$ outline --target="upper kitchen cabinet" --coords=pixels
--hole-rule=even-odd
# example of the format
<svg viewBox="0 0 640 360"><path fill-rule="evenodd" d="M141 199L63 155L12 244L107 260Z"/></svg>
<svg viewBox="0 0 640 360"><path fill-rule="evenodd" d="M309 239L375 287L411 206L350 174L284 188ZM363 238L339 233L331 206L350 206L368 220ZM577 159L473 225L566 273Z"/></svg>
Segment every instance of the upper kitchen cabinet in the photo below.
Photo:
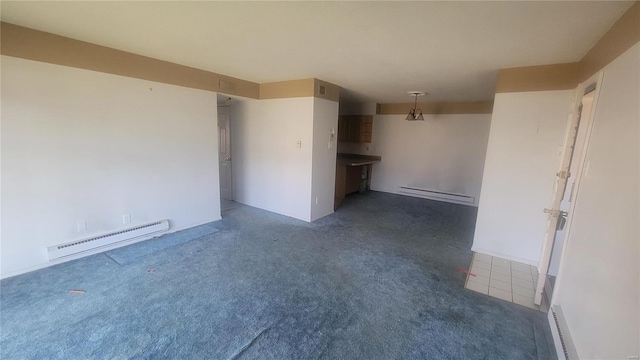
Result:
<svg viewBox="0 0 640 360"><path fill-rule="evenodd" d="M366 143L370 143L372 138L372 133L373 115L339 115L338 130L338 141L345 142Z"/></svg>

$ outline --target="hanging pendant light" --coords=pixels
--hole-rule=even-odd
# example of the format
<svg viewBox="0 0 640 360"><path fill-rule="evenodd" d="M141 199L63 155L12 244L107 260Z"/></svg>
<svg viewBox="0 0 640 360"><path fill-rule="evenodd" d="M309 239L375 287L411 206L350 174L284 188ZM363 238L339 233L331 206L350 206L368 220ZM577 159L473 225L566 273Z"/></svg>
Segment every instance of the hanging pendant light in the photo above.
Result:
<svg viewBox="0 0 640 360"><path fill-rule="evenodd" d="M426 92L416 91L410 91L406 93L409 95L415 96L415 99L414 106L409 112L405 120L410 121L424 121L424 118L421 109L417 109L417 97L427 95L427 93Z"/></svg>

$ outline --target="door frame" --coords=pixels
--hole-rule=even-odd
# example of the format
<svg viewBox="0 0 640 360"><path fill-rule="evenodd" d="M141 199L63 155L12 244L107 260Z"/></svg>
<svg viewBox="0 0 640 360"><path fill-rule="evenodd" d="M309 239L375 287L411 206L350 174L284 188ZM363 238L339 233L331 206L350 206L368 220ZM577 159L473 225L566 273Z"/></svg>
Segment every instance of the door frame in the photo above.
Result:
<svg viewBox="0 0 640 360"><path fill-rule="evenodd" d="M595 118L604 72L600 71L581 83L577 87L574 101L571 107L570 123L568 129L563 148L567 149L567 143L570 139L571 123L578 123L578 117L581 116L580 108L586 89L595 84L594 97L590 114L588 118L580 120L580 124L587 127L585 134L584 145L579 155L574 153L565 166L565 159L561 162L559 171L568 170L571 161L578 161L577 170L573 191L574 197L570 205L566 220L564 239L560 254L559 269L553 289L558 289L562 279L562 266L570 236L574 211L579 195L580 184L585 168L585 162ZM540 306L547 276L556 233L557 219L553 214L549 214L549 219L538 264L538 281L535 292L534 303ZM564 185L561 190L556 179L556 184L552 198L552 210L559 210L564 190ZM558 292L554 290L549 304L550 308Z"/></svg>

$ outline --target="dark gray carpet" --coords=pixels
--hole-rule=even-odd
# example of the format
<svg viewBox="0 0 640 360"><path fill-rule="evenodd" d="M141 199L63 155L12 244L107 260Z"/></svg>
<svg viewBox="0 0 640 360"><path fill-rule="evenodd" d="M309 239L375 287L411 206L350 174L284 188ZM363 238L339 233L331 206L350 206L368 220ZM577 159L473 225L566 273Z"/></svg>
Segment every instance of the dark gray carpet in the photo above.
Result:
<svg viewBox="0 0 640 360"><path fill-rule="evenodd" d="M221 230L216 226L216 222L194 227L181 231L160 236L149 241L140 242L127 246L115 249L105 252L105 255L121 265L129 264L160 251L200 238L204 236L213 234Z"/></svg>
<svg viewBox="0 0 640 360"><path fill-rule="evenodd" d="M246 206L230 208L222 221L210 224L220 231L140 257L136 261L121 266L103 253L1 281L0 354L2 359L440 359L555 359L545 314L463 289L464 275L455 269L469 266L476 208L372 192L348 197L335 214L310 224ZM85 289L86 294L70 294L69 289Z"/></svg>

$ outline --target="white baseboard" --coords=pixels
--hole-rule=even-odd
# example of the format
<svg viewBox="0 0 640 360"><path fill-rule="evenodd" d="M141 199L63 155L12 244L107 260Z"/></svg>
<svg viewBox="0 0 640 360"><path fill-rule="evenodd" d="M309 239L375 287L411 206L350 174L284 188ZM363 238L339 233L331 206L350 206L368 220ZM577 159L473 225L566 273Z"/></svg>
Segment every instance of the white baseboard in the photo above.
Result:
<svg viewBox="0 0 640 360"><path fill-rule="evenodd" d="M550 305L548 313L548 320L552 333L553 340L557 355L559 360L565 360L579 359L579 357L568 328L567 324L560 306L556 306ZM556 323L555 317L558 317L558 323ZM565 349L568 355L568 359L565 353ZM563 343L562 339L564 339L564 347ZM562 337L560 333L560 332L562 332Z"/></svg>
<svg viewBox="0 0 640 360"><path fill-rule="evenodd" d="M52 260L47 262L11 272L0 274L0 279L4 279L34 271L59 264L85 257L108 251L121 247L129 245L161 236L170 232L163 232L128 240L122 241L115 244L103 246L102 247L85 251L75 254Z"/></svg>
<svg viewBox="0 0 640 360"><path fill-rule="evenodd" d="M431 197L414 195L414 194L407 192L401 192L397 190L389 190L374 188L372 185L371 190L374 191L404 196L417 198L443 202L456 204L470 206L478 208L478 204L472 203L460 202L452 199L448 199Z"/></svg>
<svg viewBox="0 0 640 360"><path fill-rule="evenodd" d="M185 227L170 229L165 232L153 234L129 240L119 242L115 244L105 246L95 249L84 251L84 252L68 256L18 270L0 274L0 280L12 277L41 269L74 260L85 257L108 251L118 248L130 245L164 235L191 228L206 224L215 221L223 219L221 217L216 219L199 223Z"/></svg>
<svg viewBox="0 0 640 360"><path fill-rule="evenodd" d="M559 332L556 325L555 320L553 316L553 313L550 308L547 315L549 325L551 330L554 345L558 360L568 360L565 356L561 341Z"/></svg>

